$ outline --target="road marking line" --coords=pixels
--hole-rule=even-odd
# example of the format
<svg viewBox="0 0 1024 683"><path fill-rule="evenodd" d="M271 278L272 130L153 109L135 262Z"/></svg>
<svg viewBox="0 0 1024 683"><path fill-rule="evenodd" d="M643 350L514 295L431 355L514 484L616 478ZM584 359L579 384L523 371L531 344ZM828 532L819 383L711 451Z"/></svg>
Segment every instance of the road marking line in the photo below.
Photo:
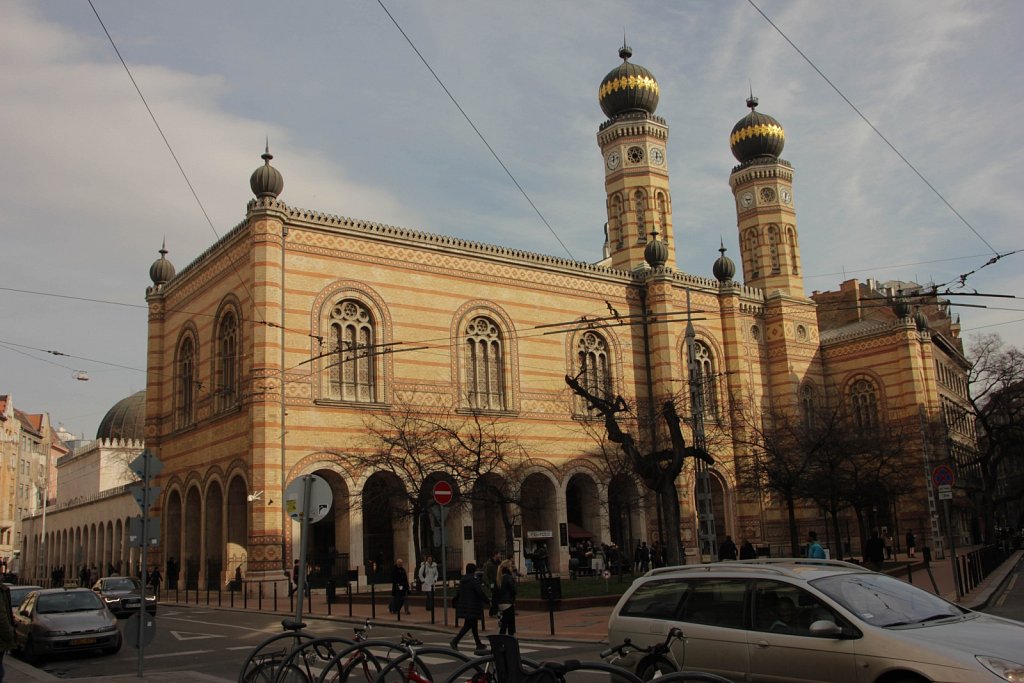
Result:
<svg viewBox="0 0 1024 683"><path fill-rule="evenodd" d="M145 660L172 657L177 657L189 655L204 654L214 652L213 650L195 650L191 651L186 651L155 655L145 655Z"/></svg>
<svg viewBox="0 0 1024 683"><path fill-rule="evenodd" d="M182 641L202 639L222 638L226 636L214 634L189 632L190 631L179 631L171 630L170 632L177 640Z"/></svg>

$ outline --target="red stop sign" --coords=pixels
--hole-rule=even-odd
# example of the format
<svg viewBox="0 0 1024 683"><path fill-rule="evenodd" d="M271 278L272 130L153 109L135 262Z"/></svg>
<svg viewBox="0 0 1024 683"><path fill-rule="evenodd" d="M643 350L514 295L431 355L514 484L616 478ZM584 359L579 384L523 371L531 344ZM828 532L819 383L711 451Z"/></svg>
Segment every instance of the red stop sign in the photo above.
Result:
<svg viewBox="0 0 1024 683"><path fill-rule="evenodd" d="M449 505L453 498L453 488L447 481L441 480L436 483L433 488L433 497L436 503L443 506Z"/></svg>

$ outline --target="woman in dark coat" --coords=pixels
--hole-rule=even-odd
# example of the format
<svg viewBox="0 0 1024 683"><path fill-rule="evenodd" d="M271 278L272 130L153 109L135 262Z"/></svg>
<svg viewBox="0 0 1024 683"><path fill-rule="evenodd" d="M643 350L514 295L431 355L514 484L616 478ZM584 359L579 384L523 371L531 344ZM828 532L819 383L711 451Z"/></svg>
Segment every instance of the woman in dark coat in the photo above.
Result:
<svg viewBox="0 0 1024 683"><path fill-rule="evenodd" d="M390 607L390 611L397 614L404 609L406 615L411 613L407 602L410 586L407 572L404 566L404 562L401 558L397 559L393 570L392 597L392 601Z"/></svg>
<svg viewBox="0 0 1024 683"><path fill-rule="evenodd" d="M475 642L476 650L487 650L479 635L478 622L482 619L484 607L490 604L480 580L476 575L477 568L475 563L468 563L464 574L460 581L457 591L456 618L464 620L460 630L450 643L451 649L457 649L459 641L467 632L471 631Z"/></svg>

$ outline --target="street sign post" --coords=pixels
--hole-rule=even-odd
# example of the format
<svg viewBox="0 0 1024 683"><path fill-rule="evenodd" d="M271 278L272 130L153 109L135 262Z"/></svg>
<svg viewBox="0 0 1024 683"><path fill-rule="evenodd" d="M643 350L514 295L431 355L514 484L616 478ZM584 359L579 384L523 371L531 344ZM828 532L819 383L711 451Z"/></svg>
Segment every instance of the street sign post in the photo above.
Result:
<svg viewBox="0 0 1024 683"><path fill-rule="evenodd" d="M958 597L962 597L961 584L959 577L959 569L956 557L955 535L951 523L949 508L949 502L953 497L952 489L955 482L955 475L953 469L948 465L943 464L936 467L932 474L932 481L938 492L938 498L942 501L946 523L946 528L949 539L953 575Z"/></svg>
<svg viewBox="0 0 1024 683"><path fill-rule="evenodd" d="M438 505L445 506L451 503L454 494L452 486L449 482L443 480L437 482L433 488L433 498Z"/></svg>
<svg viewBox="0 0 1024 683"><path fill-rule="evenodd" d="M443 618L444 626L448 624L447 572L446 574L447 560L445 530L445 509L453 500L454 492L450 483L441 479L433 486L433 497L435 502L440 508L441 550L442 594Z"/></svg>
<svg viewBox="0 0 1024 683"><path fill-rule="evenodd" d="M137 622L129 622L126 628L133 632L128 641L138 644L138 677L143 677L144 669L144 648L152 639L155 632L155 619L146 612L146 587L149 582L147 550L150 545L159 545L159 519L149 520L150 509L158 500L163 487L151 486L152 480L163 471L163 463L150 449L144 449L129 465L130 470L141 480L137 483L128 487L140 509L142 515L129 521L129 543L141 547L140 570L141 575L140 588L140 607Z"/></svg>
<svg viewBox="0 0 1024 683"><path fill-rule="evenodd" d="M284 498L285 510L293 520L300 522L299 563L299 573L296 579L296 588L297 592L295 622L301 623L306 580L307 561L306 544L309 524L322 520L331 509L333 496L330 486L322 477L308 473L292 481L285 489Z"/></svg>

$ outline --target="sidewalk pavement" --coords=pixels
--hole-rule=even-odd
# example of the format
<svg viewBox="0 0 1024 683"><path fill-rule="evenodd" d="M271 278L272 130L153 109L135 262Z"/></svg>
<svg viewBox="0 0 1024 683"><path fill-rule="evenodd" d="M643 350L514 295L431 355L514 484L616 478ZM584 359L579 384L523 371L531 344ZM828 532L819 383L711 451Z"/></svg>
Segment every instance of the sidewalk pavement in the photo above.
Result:
<svg viewBox="0 0 1024 683"><path fill-rule="evenodd" d="M519 639L603 644L607 637L607 624L614 602L608 605L557 610L553 616L546 610L517 610L516 617ZM913 584L929 592L936 592L946 599L972 609L982 609L999 591L1024 555L1024 551L1018 551L970 592L958 599L951 560L932 560L930 578L920 556L912 559L900 554L896 560L911 567L910 573L904 568L889 570L890 574L902 580L910 578ZM448 626L444 625L439 592L434 625L421 600L412 602L410 615L402 614L399 618L387 612L388 595L379 595L374 624L390 627L406 625L447 634L455 634L454 610L448 609ZM361 601L353 603L351 618L347 601L341 595L342 602L331 605L332 615L328 616L324 593L313 593L312 609L304 609L304 618L314 632L322 628L311 620L328 620L336 622L343 634L352 626L360 624L371 615L371 604ZM73 679L80 683L99 683L109 681L140 681L147 683L225 683L225 679L189 671L146 673L142 679L133 674ZM8 655L3 659L7 672L4 683L52 682L62 680ZM278 600L279 609L275 611L269 601L264 601L262 612L280 615L282 619L294 614L286 597ZM493 633L497 625L495 619L485 619L486 628L481 634ZM225 603L218 608L243 610L241 603L237 601L233 608ZM193 604L167 602L166 598L161 604L173 604L183 607L197 607ZM247 608L254 611L260 609L256 601L250 600ZM464 639L463 650L471 646L471 639ZM210 607L217 607L215 597ZM207 607L204 601L198 607Z"/></svg>

